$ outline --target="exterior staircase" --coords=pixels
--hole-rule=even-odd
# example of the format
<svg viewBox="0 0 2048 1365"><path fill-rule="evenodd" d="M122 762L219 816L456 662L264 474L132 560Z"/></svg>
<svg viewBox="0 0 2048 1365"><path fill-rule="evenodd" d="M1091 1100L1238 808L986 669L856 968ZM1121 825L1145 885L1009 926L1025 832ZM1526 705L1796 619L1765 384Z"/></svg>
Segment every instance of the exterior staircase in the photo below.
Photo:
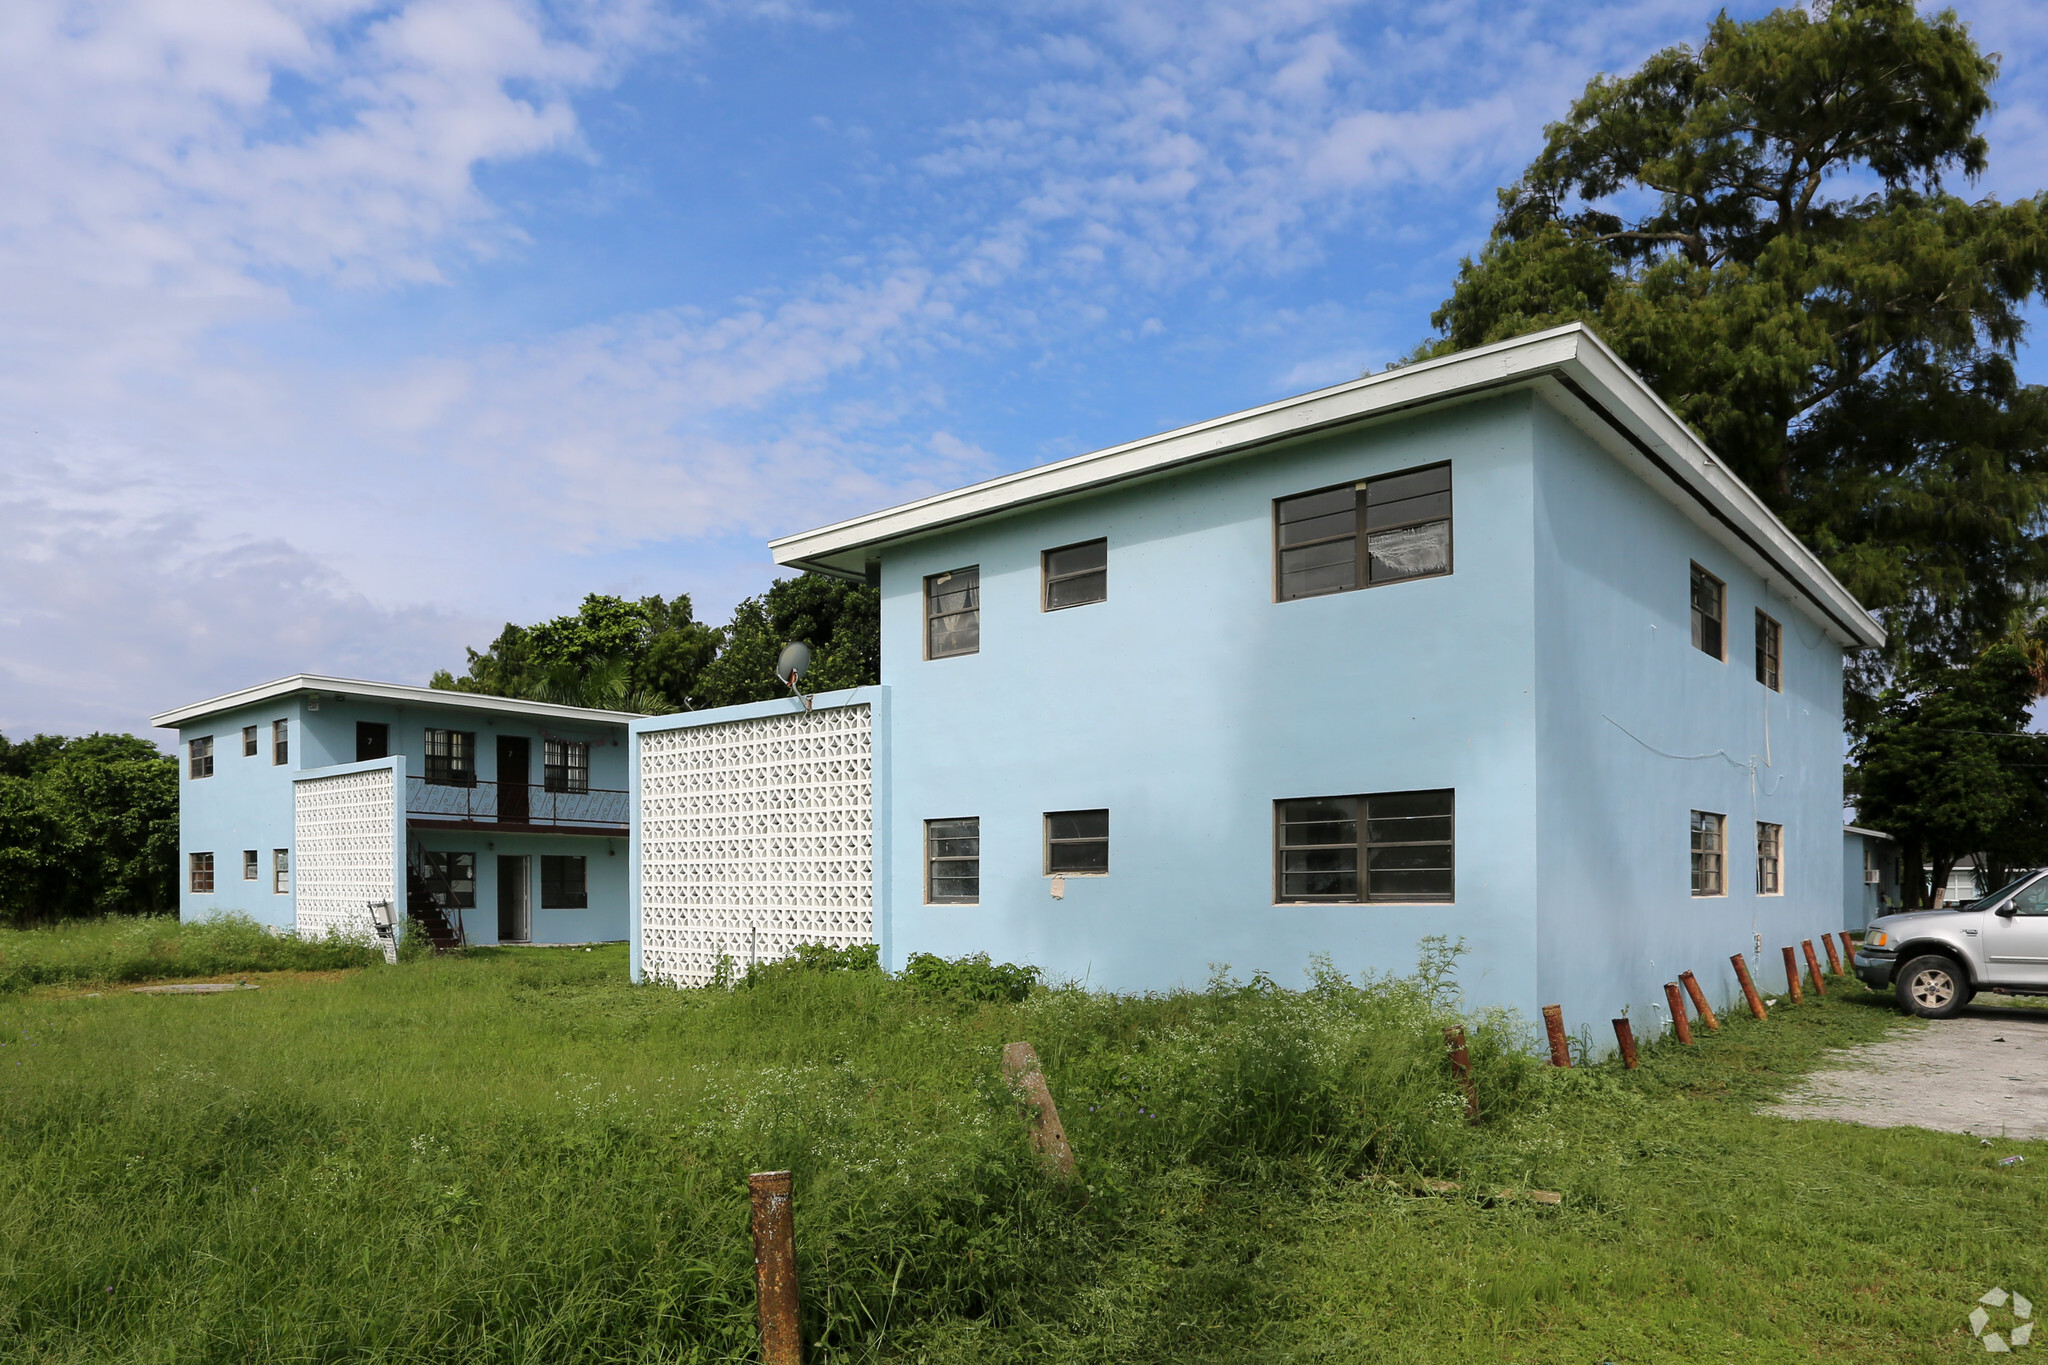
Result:
<svg viewBox="0 0 2048 1365"><path fill-rule="evenodd" d="M450 922L448 910L453 904L453 893L445 878L434 872L423 859L416 857L408 862L407 916L410 931L424 934L437 953L464 947L465 936L459 922Z"/></svg>

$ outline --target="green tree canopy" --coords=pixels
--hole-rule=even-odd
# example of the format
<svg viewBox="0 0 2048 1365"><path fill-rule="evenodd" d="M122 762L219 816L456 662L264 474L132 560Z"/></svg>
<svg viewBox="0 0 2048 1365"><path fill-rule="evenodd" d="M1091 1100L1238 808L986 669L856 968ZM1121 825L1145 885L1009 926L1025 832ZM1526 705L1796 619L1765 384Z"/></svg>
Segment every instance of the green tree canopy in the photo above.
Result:
<svg viewBox="0 0 2048 1365"><path fill-rule="evenodd" d="M1419 357L1476 346L1572 320L1587 320L1820 555L1892 632L1891 667L1916 657L1960 666L1997 638L2033 622L2048 573L2048 404L2012 370L2027 305L2048 283L2048 195L2010 203L1958 197L1949 186L1986 168L1982 121L1997 68L1951 10L1922 16L1908 0L1824 0L1747 22L1718 17L1700 47L1667 48L1630 75L1594 79L1518 182L1500 192L1501 212L1485 250L1465 262Z"/></svg>
<svg viewBox="0 0 2048 1365"><path fill-rule="evenodd" d="M43 735L12 744L0 735L0 916L16 924L103 913L167 913L175 910L178 837L177 761L146 740L123 734L95 734L77 738Z"/></svg>

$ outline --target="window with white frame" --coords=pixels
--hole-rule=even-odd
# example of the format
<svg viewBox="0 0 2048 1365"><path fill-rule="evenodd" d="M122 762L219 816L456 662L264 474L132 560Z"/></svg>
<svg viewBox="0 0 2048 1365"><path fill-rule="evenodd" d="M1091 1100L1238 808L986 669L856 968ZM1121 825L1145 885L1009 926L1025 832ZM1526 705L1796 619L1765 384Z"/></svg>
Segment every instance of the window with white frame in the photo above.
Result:
<svg viewBox="0 0 2048 1365"><path fill-rule="evenodd" d="M243 727L242 733L243 743L243 756L247 757L254 756L258 753L259 744L258 735L258 727L253 725Z"/></svg>
<svg viewBox="0 0 2048 1365"><path fill-rule="evenodd" d="M280 718L272 723L272 756L274 765L287 765L289 758L289 721Z"/></svg>
<svg viewBox="0 0 2048 1365"><path fill-rule="evenodd" d="M979 565L973 565L925 578L926 658L936 659L979 653Z"/></svg>
<svg viewBox="0 0 2048 1365"><path fill-rule="evenodd" d="M544 741L544 789L549 792L566 793L586 793L589 789L590 743L549 738Z"/></svg>
<svg viewBox="0 0 2048 1365"><path fill-rule="evenodd" d="M1720 896L1726 894L1725 865L1725 815L1694 810L1691 814L1691 894L1695 896Z"/></svg>
<svg viewBox="0 0 2048 1365"><path fill-rule="evenodd" d="M1783 894L1783 828L1781 824L1758 821L1756 827L1757 862L1756 867L1756 894L1775 896Z"/></svg>

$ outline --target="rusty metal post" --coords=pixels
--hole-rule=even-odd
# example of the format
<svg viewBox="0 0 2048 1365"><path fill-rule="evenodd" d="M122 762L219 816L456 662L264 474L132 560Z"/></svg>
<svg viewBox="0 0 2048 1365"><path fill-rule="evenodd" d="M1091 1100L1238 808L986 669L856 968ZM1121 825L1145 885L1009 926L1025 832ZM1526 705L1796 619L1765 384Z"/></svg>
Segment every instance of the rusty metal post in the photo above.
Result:
<svg viewBox="0 0 2048 1365"><path fill-rule="evenodd" d="M1836 936L1840 941L1844 960L1850 970L1854 969L1854 949L1850 934L1846 931L1841 931Z"/></svg>
<svg viewBox="0 0 2048 1365"><path fill-rule="evenodd" d="M1694 1006L1695 1011L1711 1032L1719 1029L1718 1020L1695 976L1690 970L1681 973L1680 980L1683 984Z"/></svg>
<svg viewBox="0 0 2048 1365"><path fill-rule="evenodd" d="M1811 940L1803 940L1802 945L1804 956L1809 968L1811 982L1817 997L1825 997L1826 990L1816 954Z"/></svg>
<svg viewBox="0 0 2048 1365"><path fill-rule="evenodd" d="M794 1246L792 1172L761 1172L749 1176L762 1365L802 1365L802 1346L799 1315L799 1292Z"/></svg>
<svg viewBox="0 0 2048 1365"><path fill-rule="evenodd" d="M1787 978L1787 994L1794 1005L1803 1003L1803 995L1799 978L1795 947L1787 945L1782 950L1784 967Z"/></svg>
<svg viewBox="0 0 2048 1365"><path fill-rule="evenodd" d="M1568 1068L1572 1066L1567 1037L1563 1024L1561 1005L1549 1005L1543 1007L1542 1011L1551 1052L1551 1061L1553 1066Z"/></svg>
<svg viewBox="0 0 2048 1365"><path fill-rule="evenodd" d="M1766 1011L1742 955L1738 953L1731 956L1731 963L1735 971L1744 994L1746 1002L1754 1018L1758 1020L1766 1019Z"/></svg>
<svg viewBox="0 0 2048 1365"><path fill-rule="evenodd" d="M1627 1069L1636 1069L1640 1063L1630 1021L1626 1017L1613 1019L1612 1023L1624 1064Z"/></svg>
<svg viewBox="0 0 2048 1365"><path fill-rule="evenodd" d="M1002 1056L1002 1070L1025 1110L1031 1143L1049 1172L1063 1183L1075 1174L1075 1158L1066 1136L1034 1049L1029 1043L1020 1041L1007 1045Z"/></svg>
<svg viewBox="0 0 2048 1365"><path fill-rule="evenodd" d="M1476 1126L1480 1121L1479 1108L1464 1027L1446 1027L1443 1032L1453 1074L1465 1093L1467 1121Z"/></svg>
<svg viewBox="0 0 2048 1365"><path fill-rule="evenodd" d="M1829 961L1829 974L1839 976L1842 972L1842 961L1837 949L1832 935L1824 933L1820 939Z"/></svg>
<svg viewBox="0 0 2048 1365"><path fill-rule="evenodd" d="M1666 982L1664 988L1676 1035L1683 1045L1690 1046L1694 1044L1691 1029L1678 983L1674 982Z"/></svg>

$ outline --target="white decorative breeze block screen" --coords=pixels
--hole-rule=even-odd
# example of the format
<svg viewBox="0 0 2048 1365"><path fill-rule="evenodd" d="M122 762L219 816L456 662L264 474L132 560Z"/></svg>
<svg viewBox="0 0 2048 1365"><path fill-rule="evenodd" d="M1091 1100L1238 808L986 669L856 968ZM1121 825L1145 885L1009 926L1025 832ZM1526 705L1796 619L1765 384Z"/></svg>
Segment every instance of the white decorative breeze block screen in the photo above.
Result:
<svg viewBox="0 0 2048 1365"><path fill-rule="evenodd" d="M301 937L321 938L333 930L371 942L377 941L368 907L374 901L396 901L394 797L393 770L382 768L294 782L295 827L296 929Z"/></svg>
<svg viewBox="0 0 2048 1365"><path fill-rule="evenodd" d="M690 986L709 984L723 955L740 967L785 956L803 942L843 947L874 942L873 855L872 707L861 703L757 718L644 732L640 737L640 878L642 970L648 979Z"/></svg>

